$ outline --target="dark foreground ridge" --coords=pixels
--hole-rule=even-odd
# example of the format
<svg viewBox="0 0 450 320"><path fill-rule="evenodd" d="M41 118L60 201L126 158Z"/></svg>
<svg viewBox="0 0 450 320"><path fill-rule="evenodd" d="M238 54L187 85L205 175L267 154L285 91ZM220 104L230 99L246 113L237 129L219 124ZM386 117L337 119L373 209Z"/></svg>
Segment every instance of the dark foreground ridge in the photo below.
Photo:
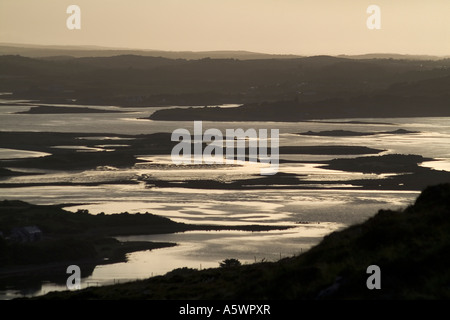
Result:
<svg viewBox="0 0 450 320"><path fill-rule="evenodd" d="M275 300L284 299L450 299L450 257L448 253L450 249L450 184L443 184L426 188L417 199L415 203L402 211L380 210L376 215L365 222L331 234L325 237L321 243L305 253L291 258L286 258L276 262L265 262L249 265L224 267L199 271L185 268L175 270L165 275L135 282L111 286L91 288L73 292L62 292L50 293L37 299L271 299ZM369 276L366 269L371 265L378 265L381 271L381 289L368 290L366 283Z"/></svg>

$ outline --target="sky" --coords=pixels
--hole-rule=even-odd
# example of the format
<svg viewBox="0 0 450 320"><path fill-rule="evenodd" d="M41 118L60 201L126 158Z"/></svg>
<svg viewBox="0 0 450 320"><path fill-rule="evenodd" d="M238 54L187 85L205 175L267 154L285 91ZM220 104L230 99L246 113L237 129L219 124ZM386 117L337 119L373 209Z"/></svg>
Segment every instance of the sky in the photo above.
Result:
<svg viewBox="0 0 450 320"><path fill-rule="evenodd" d="M346 54L384 53L450 55L450 0L245 0L30 0L0 0L0 43L18 43L48 45L93 45L120 48L147 49L178 51L241 50L266 53L310 55L327 54L331 55ZM81 29L69 30L65 24L70 15L65 12L69 5L79 5L81 12ZM370 5L377 5L380 9L380 29L369 29L365 23L372 14L365 12Z"/></svg>

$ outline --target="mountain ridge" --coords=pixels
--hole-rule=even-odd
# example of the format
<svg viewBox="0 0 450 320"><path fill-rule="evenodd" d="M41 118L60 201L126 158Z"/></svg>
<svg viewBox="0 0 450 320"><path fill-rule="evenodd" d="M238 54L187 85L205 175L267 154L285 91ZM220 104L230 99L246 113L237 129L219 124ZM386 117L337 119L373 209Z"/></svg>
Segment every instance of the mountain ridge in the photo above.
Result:
<svg viewBox="0 0 450 320"><path fill-rule="evenodd" d="M180 51L149 49L112 47L93 45L44 45L30 44L8 43L0 43L0 55L13 54L21 55L31 57L70 56L74 57L111 56L125 54L133 54L145 56L164 57L175 59L184 59L223 58L231 58L243 60L256 59L266 59L270 58L277 59L287 59L304 57L319 56L324 54L317 54L309 55L282 53L281 54L256 52L243 50L210 50L198 51L180 50ZM329 56L351 59L394 59L417 60L438 60L450 58L450 55L442 56L437 55L417 54L385 53L364 53L362 54L329 54Z"/></svg>

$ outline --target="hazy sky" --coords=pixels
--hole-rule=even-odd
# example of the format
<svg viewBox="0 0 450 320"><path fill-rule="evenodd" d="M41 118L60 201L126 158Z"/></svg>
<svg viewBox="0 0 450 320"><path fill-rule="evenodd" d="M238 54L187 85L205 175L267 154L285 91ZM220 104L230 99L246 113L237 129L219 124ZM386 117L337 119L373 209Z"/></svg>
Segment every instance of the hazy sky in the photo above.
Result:
<svg viewBox="0 0 450 320"><path fill-rule="evenodd" d="M308 55L319 54L355 54L375 52L418 54L450 55L450 0L248 0L37 0L0 0L0 42L60 45L92 45L180 51L229 50L243 50L272 53L287 53ZM66 10L71 3L81 7L81 30L69 30L66 26L67 15ZM368 30L366 20L371 15L365 12L370 4L378 5L381 10L381 30Z"/></svg>

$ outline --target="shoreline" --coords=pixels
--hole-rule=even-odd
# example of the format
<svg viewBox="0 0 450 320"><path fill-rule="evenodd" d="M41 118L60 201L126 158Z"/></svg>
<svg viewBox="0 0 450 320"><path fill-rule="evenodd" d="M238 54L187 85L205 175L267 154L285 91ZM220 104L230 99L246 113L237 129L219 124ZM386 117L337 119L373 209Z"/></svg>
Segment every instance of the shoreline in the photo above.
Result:
<svg viewBox="0 0 450 320"><path fill-rule="evenodd" d="M202 225L179 223L164 217L151 214L131 214L125 213L106 215L93 215L84 210L73 212L61 208L62 205L35 205L19 201L1 201L0 206L0 221L3 234L8 235L7 230L25 225L37 225L43 232L43 239L36 242L22 243L0 238L1 244L5 250L0 256L0 262L4 262L0 269L0 285L4 287L23 276L44 279L51 277L59 277L66 278L65 268L72 264L82 264L92 272L96 266L121 262L126 262L128 253L172 247L178 244L171 242L138 241L122 242L113 238L117 236L148 235L180 233L188 231L213 231L236 230L250 232L261 232L275 230L285 230L296 227L289 225L214 225L210 224ZM36 258L23 257L27 263L19 262L14 262L15 250L24 250ZM61 257L57 253L73 249L80 245L82 250L78 253L67 253ZM45 255L39 256L42 250L48 251ZM10 217L15 217L16 222L12 224Z"/></svg>

